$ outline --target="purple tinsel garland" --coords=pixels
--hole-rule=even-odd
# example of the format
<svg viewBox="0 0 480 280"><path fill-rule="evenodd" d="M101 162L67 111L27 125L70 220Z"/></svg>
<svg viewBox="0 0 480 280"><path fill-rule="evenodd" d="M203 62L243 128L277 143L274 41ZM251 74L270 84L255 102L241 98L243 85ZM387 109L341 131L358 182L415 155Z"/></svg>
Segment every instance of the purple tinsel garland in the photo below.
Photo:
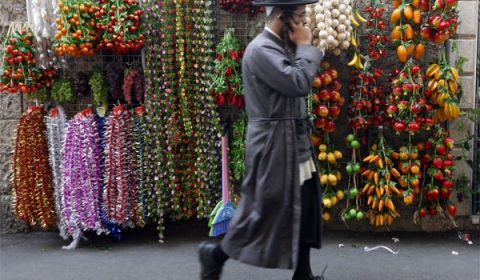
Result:
<svg viewBox="0 0 480 280"><path fill-rule="evenodd" d="M64 147L63 191L63 216L65 220L68 235L74 235L79 231L94 230L100 233L105 231L101 223L99 199L102 179L101 174L101 160L100 137L95 117L91 114L79 115L67 122L66 137Z"/></svg>

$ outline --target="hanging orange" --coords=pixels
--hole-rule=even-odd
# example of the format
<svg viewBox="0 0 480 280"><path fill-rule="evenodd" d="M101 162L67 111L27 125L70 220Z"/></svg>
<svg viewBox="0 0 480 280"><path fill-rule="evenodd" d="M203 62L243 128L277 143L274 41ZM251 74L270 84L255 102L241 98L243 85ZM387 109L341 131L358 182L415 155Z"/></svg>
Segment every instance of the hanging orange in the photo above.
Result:
<svg viewBox="0 0 480 280"><path fill-rule="evenodd" d="M412 26L409 24L405 24L403 27L403 36L404 36L406 40L410 40L413 39L414 33Z"/></svg>
<svg viewBox="0 0 480 280"><path fill-rule="evenodd" d="M420 59L423 55L425 51L425 47L423 43L420 43L416 45L415 50L415 57L416 59Z"/></svg>
<svg viewBox="0 0 480 280"><path fill-rule="evenodd" d="M401 13L400 9L396 8L398 9L395 9L392 13L391 17L390 22L393 23L397 22L401 17Z"/></svg>
<svg viewBox="0 0 480 280"><path fill-rule="evenodd" d="M412 19L413 15L413 11L411 6L406 6L408 7L405 7L403 11L403 15L404 15L406 19Z"/></svg>
<svg viewBox="0 0 480 280"><path fill-rule="evenodd" d="M401 27L399 26L395 26L392 31L391 33L391 37L392 41L399 40L401 39Z"/></svg>
<svg viewBox="0 0 480 280"><path fill-rule="evenodd" d="M413 22L416 24L420 24L421 20L421 11L419 10L414 10L413 13Z"/></svg>
<svg viewBox="0 0 480 280"><path fill-rule="evenodd" d="M407 51L404 45L399 45L396 50L397 55L398 59L402 62L405 62L407 59Z"/></svg>

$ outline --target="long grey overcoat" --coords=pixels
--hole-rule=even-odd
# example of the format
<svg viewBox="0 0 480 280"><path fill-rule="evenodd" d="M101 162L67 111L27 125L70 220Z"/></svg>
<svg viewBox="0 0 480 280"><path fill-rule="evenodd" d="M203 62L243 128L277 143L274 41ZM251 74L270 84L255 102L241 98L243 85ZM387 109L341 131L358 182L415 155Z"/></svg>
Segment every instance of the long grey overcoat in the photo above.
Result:
<svg viewBox="0 0 480 280"><path fill-rule="evenodd" d="M246 148L246 169L242 185L240 201L227 233L221 243L223 250L232 258L244 263L263 267L292 269L296 267L300 233L301 191L299 184L299 166L297 141L296 120L306 119L306 97L309 93L323 55L319 49L309 45L298 45L294 58L289 56L284 47L283 42L268 31L263 31L247 47L244 55L242 67L246 110L248 117Z"/></svg>

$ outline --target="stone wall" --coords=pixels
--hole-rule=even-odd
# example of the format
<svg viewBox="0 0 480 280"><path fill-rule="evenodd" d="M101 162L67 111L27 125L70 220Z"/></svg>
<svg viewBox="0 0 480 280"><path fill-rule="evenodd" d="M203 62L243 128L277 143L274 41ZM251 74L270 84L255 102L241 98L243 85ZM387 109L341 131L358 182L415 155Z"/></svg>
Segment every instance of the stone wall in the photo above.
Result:
<svg viewBox="0 0 480 280"><path fill-rule="evenodd" d="M18 95L0 93L0 156L0 233L23 231L29 229L26 225L13 219L10 207L11 203L11 172L10 167L16 127L21 113L21 101ZM476 47L478 24L478 0L460 1L459 6L460 10L461 24L458 33L459 54L468 59L460 79L464 92L461 104L462 108L473 108L475 104L475 86ZM225 28L234 27L239 38L245 43L252 39L263 27L263 14L253 18L249 18L245 16L233 16L223 12L218 12L218 23L217 35L221 36ZM404 215L394 223L392 230L425 231L435 231L452 229L451 223L445 219L428 219L417 225L412 224L412 213L402 211ZM4 34L8 28L10 21L26 21L25 0L1 0L0 5L0 34ZM460 140L473 131L473 123L463 118L449 124L455 140ZM459 206L457 223L460 228L468 228L472 227L470 220L470 202L467 201ZM457 162L457 176L464 175L471 181L473 172L465 162ZM347 131L345 110L344 109L335 136L343 137ZM373 230L366 222L358 223L353 222L348 229L364 231ZM332 222L327 227L333 229L345 229L344 224ZM345 84L349 81L347 69L338 68L345 78ZM397 62L393 59L384 61L387 69ZM344 65L345 57L333 63L337 66ZM451 53L450 58L453 64L458 55L456 53ZM460 154L462 150L456 149L455 153ZM460 130L458 123L463 123ZM473 157L473 150L469 156ZM393 48L390 53L394 52Z"/></svg>
<svg viewBox="0 0 480 280"><path fill-rule="evenodd" d="M463 74L462 72L459 79L463 90L463 95L460 103L461 109L469 109L474 108L479 97L476 83L477 51L478 42L479 0L467 0L465 1L459 1L459 5L460 19L461 23L458 30L458 37L457 41L458 47L458 51L450 52L450 61L451 65L455 65L455 61L461 56L468 60L463 66ZM450 123L449 128L454 139L458 141L465 139L470 135L474 135L475 124L470 119L463 117ZM456 177L465 176L472 183L473 171L465 161L457 161L455 168ZM471 201L467 203L458 204L458 215L471 215ZM467 153L468 159L472 160L474 155L472 150ZM458 148L454 151L457 156L462 154L462 150ZM473 147L473 140L470 146Z"/></svg>
<svg viewBox="0 0 480 280"><path fill-rule="evenodd" d="M21 113L21 100L19 95L0 93L0 184L0 233L25 230L26 226L22 222L18 222L12 215L11 204L11 160L17 123ZM27 21L26 4L25 0L2 0L0 3L0 38L3 38L8 29L10 22L23 22Z"/></svg>

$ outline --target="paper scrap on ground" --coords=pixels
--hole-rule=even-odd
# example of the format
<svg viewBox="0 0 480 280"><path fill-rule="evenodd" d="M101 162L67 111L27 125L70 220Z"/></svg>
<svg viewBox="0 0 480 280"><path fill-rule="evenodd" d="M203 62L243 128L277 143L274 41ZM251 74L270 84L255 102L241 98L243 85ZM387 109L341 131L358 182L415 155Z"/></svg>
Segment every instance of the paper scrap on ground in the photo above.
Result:
<svg viewBox="0 0 480 280"><path fill-rule="evenodd" d="M378 246L371 248L370 248L366 246L364 249L365 252L368 252L379 249L380 248L382 248L390 252L395 255L399 253L399 249L398 251L395 251L391 249L386 246Z"/></svg>
<svg viewBox="0 0 480 280"><path fill-rule="evenodd" d="M394 243L399 243L400 241L400 239L398 238L393 237L392 239Z"/></svg>
<svg viewBox="0 0 480 280"><path fill-rule="evenodd" d="M338 246L339 248L343 248L344 246L344 244L339 244Z"/></svg>
<svg viewBox="0 0 480 280"><path fill-rule="evenodd" d="M456 251L452 251L451 254L454 255L458 255L460 254Z"/></svg>

